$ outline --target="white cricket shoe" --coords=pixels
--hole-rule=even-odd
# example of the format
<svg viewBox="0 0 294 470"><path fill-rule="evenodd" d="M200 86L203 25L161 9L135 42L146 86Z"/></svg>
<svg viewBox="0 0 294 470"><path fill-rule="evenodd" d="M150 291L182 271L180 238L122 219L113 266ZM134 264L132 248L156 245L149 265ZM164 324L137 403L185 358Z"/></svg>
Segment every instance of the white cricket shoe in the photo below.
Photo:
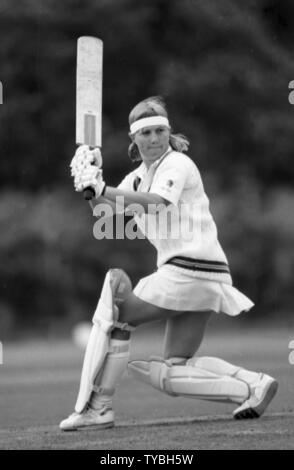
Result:
<svg viewBox="0 0 294 470"><path fill-rule="evenodd" d="M236 409L233 413L234 419L248 419L257 418L261 416L275 395L277 391L278 387L278 382L273 378L268 375L260 373L257 381L250 385L250 395L248 399L244 401L242 405Z"/></svg>
<svg viewBox="0 0 294 470"><path fill-rule="evenodd" d="M98 410L87 407L82 413L78 413L74 412L67 418L61 422L59 426L61 430L66 431L72 431L77 430L81 428L91 427L95 427L103 429L113 427L114 425L114 415L113 410L108 406L110 405L106 405Z"/></svg>

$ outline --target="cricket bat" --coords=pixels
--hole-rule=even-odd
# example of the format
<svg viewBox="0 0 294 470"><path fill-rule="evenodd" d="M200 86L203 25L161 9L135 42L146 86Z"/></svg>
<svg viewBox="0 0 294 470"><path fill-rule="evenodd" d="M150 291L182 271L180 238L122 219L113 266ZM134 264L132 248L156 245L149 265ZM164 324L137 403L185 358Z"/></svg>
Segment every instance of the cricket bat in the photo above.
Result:
<svg viewBox="0 0 294 470"><path fill-rule="evenodd" d="M103 42L97 38L88 36L78 37L77 48L76 92L76 145L86 144L92 149L102 146L102 87L103 65ZM92 199L95 194L93 188L85 188L83 192L84 198L88 200Z"/></svg>

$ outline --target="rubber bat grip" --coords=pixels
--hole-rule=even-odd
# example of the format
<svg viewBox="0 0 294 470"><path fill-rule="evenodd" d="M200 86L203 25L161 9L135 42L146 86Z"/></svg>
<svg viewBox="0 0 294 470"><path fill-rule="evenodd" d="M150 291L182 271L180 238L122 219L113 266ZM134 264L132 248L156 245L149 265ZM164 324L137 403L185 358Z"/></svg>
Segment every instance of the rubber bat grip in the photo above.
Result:
<svg viewBox="0 0 294 470"><path fill-rule="evenodd" d="M83 195L84 199L88 201L94 198L95 196L95 192L92 187L91 189L89 186L89 188L85 188L83 191Z"/></svg>

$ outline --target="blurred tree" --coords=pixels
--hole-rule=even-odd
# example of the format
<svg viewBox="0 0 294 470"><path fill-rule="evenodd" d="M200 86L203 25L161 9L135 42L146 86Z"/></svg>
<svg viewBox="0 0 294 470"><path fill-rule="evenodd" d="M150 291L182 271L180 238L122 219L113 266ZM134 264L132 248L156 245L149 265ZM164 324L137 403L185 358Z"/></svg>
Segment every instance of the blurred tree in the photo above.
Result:
<svg viewBox="0 0 294 470"><path fill-rule="evenodd" d="M154 1L116 0L100 1L54 0L38 1L3 0L0 12L1 41L0 45L1 77L5 91L5 103L1 107L1 121L0 140L3 153L7 157L0 162L0 181L2 185L35 189L64 183L67 178L67 163L74 149L75 94L75 61L77 37L84 34L100 36L105 42L104 77L104 153L106 157L106 168L114 183L118 182L127 164L127 116L130 108L138 100L152 94L161 94L167 99L175 129L186 133L192 141L191 154L200 167L214 172L226 187L241 172L253 173L260 184L291 183L294 175L292 127L293 111L287 99L289 81L294 78L294 61L284 46L291 43L292 31L290 27L279 37L274 19L281 15L286 19L292 12L291 2L232 2L228 0L160 0Z"/></svg>

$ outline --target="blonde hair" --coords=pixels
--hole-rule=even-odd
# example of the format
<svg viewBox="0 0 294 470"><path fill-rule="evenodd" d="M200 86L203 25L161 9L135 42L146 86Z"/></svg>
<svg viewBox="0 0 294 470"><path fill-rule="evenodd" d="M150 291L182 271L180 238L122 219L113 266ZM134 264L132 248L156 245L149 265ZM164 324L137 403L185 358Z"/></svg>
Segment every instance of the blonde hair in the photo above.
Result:
<svg viewBox="0 0 294 470"><path fill-rule="evenodd" d="M168 117L166 105L162 97L158 96L154 96L146 99L138 103L131 111L129 115L129 125L140 119L153 116L161 116ZM180 134L176 134L170 133L170 137L169 141L170 145L175 151L182 152L187 151L190 143L188 139L184 135ZM133 142L129 145L128 152L129 156L132 161L142 161L137 145Z"/></svg>

